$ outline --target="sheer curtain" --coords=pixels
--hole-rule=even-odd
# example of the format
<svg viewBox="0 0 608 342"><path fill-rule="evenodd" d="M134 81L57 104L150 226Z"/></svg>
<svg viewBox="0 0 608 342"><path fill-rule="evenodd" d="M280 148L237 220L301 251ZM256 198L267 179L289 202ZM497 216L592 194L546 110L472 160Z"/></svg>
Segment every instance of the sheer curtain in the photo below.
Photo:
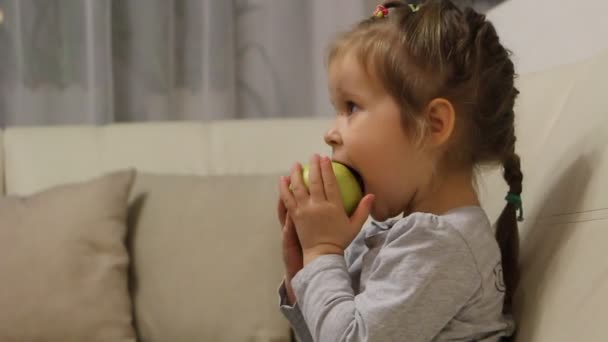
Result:
<svg viewBox="0 0 608 342"><path fill-rule="evenodd" d="M56 0L0 0L0 125L100 124L118 121L197 120L244 118L318 116L331 115L327 92L324 58L327 44L337 32L348 28L370 12L370 0Z"/></svg>

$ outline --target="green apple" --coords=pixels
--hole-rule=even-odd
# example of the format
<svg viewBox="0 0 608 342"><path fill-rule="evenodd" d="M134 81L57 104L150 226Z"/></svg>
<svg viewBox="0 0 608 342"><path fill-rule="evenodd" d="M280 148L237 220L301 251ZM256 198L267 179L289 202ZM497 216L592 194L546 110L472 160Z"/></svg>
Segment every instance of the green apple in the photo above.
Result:
<svg viewBox="0 0 608 342"><path fill-rule="evenodd" d="M340 163L332 161L332 168L336 177L345 210L349 217L355 210L363 196L361 187L354 174L344 165ZM303 165L303 180L307 188L309 185L309 165Z"/></svg>

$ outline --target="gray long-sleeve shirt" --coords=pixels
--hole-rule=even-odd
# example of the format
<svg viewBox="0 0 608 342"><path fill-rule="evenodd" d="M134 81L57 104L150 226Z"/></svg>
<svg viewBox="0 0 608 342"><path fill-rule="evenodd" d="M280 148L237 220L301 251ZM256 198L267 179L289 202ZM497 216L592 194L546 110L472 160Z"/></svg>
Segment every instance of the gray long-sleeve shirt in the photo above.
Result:
<svg viewBox="0 0 608 342"><path fill-rule="evenodd" d="M484 211L478 207L466 207L454 210L442 216L420 213L382 223L374 222L364 228L345 252L345 256L329 255L319 257L302 269L291 281L298 302L293 307L285 304L286 295L284 285L280 287L281 310L291 324L298 339L303 342L312 341L328 342L345 341L425 341L495 341L514 332L513 318L502 313L504 290L500 252L489 221Z"/></svg>

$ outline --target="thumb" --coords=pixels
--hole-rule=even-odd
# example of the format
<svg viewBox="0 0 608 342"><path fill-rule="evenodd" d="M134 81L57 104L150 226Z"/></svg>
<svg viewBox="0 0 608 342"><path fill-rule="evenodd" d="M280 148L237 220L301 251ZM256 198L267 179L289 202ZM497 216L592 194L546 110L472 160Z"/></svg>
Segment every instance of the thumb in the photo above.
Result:
<svg viewBox="0 0 608 342"><path fill-rule="evenodd" d="M373 203L375 199L375 195L371 194L368 194L361 200L355 211L351 217L351 223L355 224L357 227L361 227L369 217Z"/></svg>

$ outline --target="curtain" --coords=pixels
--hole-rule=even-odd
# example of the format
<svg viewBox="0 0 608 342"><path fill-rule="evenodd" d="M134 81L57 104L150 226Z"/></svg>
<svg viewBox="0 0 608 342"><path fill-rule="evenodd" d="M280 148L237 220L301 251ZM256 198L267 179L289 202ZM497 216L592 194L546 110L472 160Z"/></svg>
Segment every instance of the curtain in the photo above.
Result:
<svg viewBox="0 0 608 342"><path fill-rule="evenodd" d="M0 126L19 125L92 124L136 121L199 120L282 117L321 116L332 115L327 93L325 57L327 45L337 32L348 29L357 21L371 13L369 0L39 0L0 0Z"/></svg>

